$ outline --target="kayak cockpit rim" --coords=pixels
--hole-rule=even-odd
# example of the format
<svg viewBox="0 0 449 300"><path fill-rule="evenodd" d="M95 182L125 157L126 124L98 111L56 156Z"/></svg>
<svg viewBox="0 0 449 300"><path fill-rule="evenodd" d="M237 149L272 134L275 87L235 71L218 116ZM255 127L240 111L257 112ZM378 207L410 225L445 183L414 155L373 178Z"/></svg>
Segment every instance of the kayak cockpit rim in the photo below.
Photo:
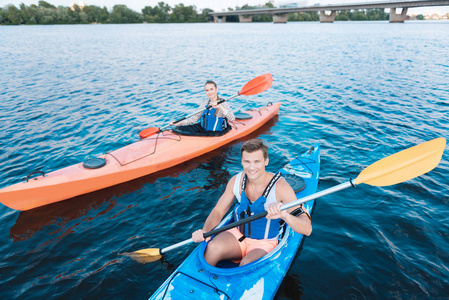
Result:
<svg viewBox="0 0 449 300"><path fill-rule="evenodd" d="M279 253L288 241L290 237L296 235L300 235L300 244L304 240L304 236L300 234L293 231L290 226L284 223L282 230L282 238L280 238L278 245L271 251L262 257L250 263L243 266L227 267L220 267L212 266L206 262L204 256L205 250L207 246L207 242L202 242L199 249L198 254L198 258L202 265L212 273L220 274L224 275L228 275L230 269L232 269L233 274L241 272L242 273L247 272L249 269L258 268L258 266L267 262L270 262L272 257L278 255ZM232 214L228 214L226 218L220 223L218 227L226 224L232 222ZM312 204L309 208L309 211L313 211L312 207L313 207L315 203L314 200L311 200ZM306 206L309 203L305 203Z"/></svg>

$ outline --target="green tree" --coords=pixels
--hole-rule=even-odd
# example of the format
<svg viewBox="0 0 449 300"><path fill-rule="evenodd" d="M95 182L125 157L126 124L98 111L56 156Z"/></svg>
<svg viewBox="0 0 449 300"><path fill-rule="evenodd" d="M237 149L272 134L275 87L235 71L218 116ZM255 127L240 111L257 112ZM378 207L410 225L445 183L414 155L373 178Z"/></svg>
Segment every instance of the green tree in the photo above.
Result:
<svg viewBox="0 0 449 300"><path fill-rule="evenodd" d="M163 2L159 2L158 5L153 8L151 6L147 6L143 9L142 10L143 16L145 21L151 23L166 23L170 22L170 15L171 7Z"/></svg>
<svg viewBox="0 0 449 300"><path fill-rule="evenodd" d="M68 24L69 22L69 17L68 19L69 12L67 11L71 10L70 8L61 6L58 6L54 11L54 23L57 24Z"/></svg>
<svg viewBox="0 0 449 300"><path fill-rule="evenodd" d="M387 20L389 19L389 15L386 13L385 13L384 9L367 9L366 12L367 19L372 20Z"/></svg>
<svg viewBox="0 0 449 300"><path fill-rule="evenodd" d="M16 25L23 24L23 20L22 17L21 12L18 8L13 5L9 5L8 7L7 5L7 19L11 25Z"/></svg>
<svg viewBox="0 0 449 300"><path fill-rule="evenodd" d="M350 15L349 17L348 11L338 11L336 14L335 20L338 21L349 21L350 19Z"/></svg>
<svg viewBox="0 0 449 300"><path fill-rule="evenodd" d="M424 20L424 16L422 14L418 14L416 17L417 20Z"/></svg>
<svg viewBox="0 0 449 300"><path fill-rule="evenodd" d="M34 17L34 12L32 12L32 10L24 4L23 3L19 5L20 9L24 24L36 24L35 18L32 22L32 18Z"/></svg>
<svg viewBox="0 0 449 300"><path fill-rule="evenodd" d="M0 24L7 24L7 14L6 10L5 10L0 7Z"/></svg>
<svg viewBox="0 0 449 300"><path fill-rule="evenodd" d="M65 23L68 24L79 24L80 22L80 17L79 12L80 14L81 10L78 5L74 4L73 6L73 10L72 8L68 8L67 11L66 19Z"/></svg>
<svg viewBox="0 0 449 300"><path fill-rule="evenodd" d="M299 12L297 13L290 13L289 16L288 20L291 21L317 21L319 20L319 16L317 12Z"/></svg>
<svg viewBox="0 0 449 300"><path fill-rule="evenodd" d="M214 12L212 9L207 8L205 9L204 9L199 17L199 21L202 22L213 22L214 20L213 16L209 15L209 13Z"/></svg>
<svg viewBox="0 0 449 300"><path fill-rule="evenodd" d="M110 15L110 22L113 23L138 23L142 22L142 15L130 9L125 5L114 5L114 6Z"/></svg>
<svg viewBox="0 0 449 300"><path fill-rule="evenodd" d="M197 15L196 10L194 6L184 6L184 4L177 4L172 10L171 17L171 21L174 22L182 22L180 23L187 22L196 22L197 20Z"/></svg>
<svg viewBox="0 0 449 300"><path fill-rule="evenodd" d="M53 9L57 8L55 6L45 1L42 1L42 0L38 2L38 6L40 7Z"/></svg>
<svg viewBox="0 0 449 300"><path fill-rule="evenodd" d="M109 15L108 11L106 7L101 8L97 6L91 6L93 5L89 6L85 6L82 11L87 14L87 22L90 23L106 23L108 19Z"/></svg>
<svg viewBox="0 0 449 300"><path fill-rule="evenodd" d="M159 2L154 8L148 6L142 9L142 13L135 12L124 5L115 5L110 13L105 6L102 8L92 5L81 8L75 4L69 7L60 6L56 7L49 2L40 0L37 5L33 4L29 6L22 3L17 9L13 4L0 9L0 24L8 25L29 24L74 24L97 23L138 23L144 20L148 22L166 23L171 22L207 22L213 20L213 17L209 15L210 9L204 9L201 14L197 14L195 6L186 6L182 4L178 4L173 9L167 4L163 2Z"/></svg>
<svg viewBox="0 0 449 300"><path fill-rule="evenodd" d="M252 22L271 22L272 20L272 16L270 15L261 15L255 14L257 15L252 15ZM243 5L239 10L245 10L260 9L261 7L247 5Z"/></svg>
<svg viewBox="0 0 449 300"><path fill-rule="evenodd" d="M368 19L366 15L365 11L361 10L363 11L356 10L353 12L352 19L355 20L366 20Z"/></svg>

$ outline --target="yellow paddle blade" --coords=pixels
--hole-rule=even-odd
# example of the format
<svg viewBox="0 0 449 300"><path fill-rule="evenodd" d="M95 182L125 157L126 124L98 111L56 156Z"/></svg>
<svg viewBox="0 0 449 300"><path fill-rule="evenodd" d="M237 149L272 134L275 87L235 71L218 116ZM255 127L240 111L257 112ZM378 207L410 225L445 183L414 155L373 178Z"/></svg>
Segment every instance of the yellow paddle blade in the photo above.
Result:
<svg viewBox="0 0 449 300"><path fill-rule="evenodd" d="M144 249L137 251L133 252L129 252L118 254L121 255L125 255L140 263L144 263L143 264L156 261L163 257L160 253L160 249L154 248L146 248L148 249Z"/></svg>
<svg viewBox="0 0 449 300"><path fill-rule="evenodd" d="M445 138L438 138L404 150L380 160L365 168L353 182L356 184L364 183L369 185L378 186L387 186L392 185L406 181L428 172L436 167L439 163L443 154L446 142Z"/></svg>

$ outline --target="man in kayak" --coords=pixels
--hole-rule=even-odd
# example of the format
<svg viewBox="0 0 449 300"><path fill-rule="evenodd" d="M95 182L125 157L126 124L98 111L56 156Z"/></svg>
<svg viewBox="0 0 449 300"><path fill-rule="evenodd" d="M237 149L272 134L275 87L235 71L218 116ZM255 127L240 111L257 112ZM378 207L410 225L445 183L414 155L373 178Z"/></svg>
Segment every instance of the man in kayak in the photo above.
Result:
<svg viewBox="0 0 449 300"><path fill-rule="evenodd" d="M207 81L205 84L205 90L209 99L200 104L200 110L204 107L204 111L198 113L186 119L175 124L173 121L170 125L175 125L173 131L180 134L194 136L220 136L232 129L229 123L235 120L235 117L227 102L218 103L221 99L218 95L218 87L214 81ZM206 107L211 106L210 109Z"/></svg>
<svg viewBox="0 0 449 300"><path fill-rule="evenodd" d="M227 185L226 189L209 215L202 229L195 231L192 235L193 242L204 242L203 234L215 228L231 207L236 197L238 201L234 208L234 221L265 211L269 212L266 217L220 233L209 242L205 251L205 260L214 267L220 260L228 260L239 261L240 266L247 264L260 258L272 250L277 246L281 219L285 222L295 231L301 234L310 235L312 230L311 220L309 215L303 206L281 211L280 207L285 204L296 200L296 196L291 186L281 177L280 173L274 174L268 172L264 169L268 164L268 148L260 139L254 139L244 143L241 149L243 172L233 176Z"/></svg>

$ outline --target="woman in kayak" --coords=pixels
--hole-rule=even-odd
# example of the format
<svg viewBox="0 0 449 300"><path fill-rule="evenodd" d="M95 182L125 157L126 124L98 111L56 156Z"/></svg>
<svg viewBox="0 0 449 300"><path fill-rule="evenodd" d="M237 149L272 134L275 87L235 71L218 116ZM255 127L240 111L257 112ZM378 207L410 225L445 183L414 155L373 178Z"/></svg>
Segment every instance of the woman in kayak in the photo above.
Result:
<svg viewBox="0 0 449 300"><path fill-rule="evenodd" d="M221 233L216 236L209 242L205 251L205 260L214 267L220 260L228 260L239 261L240 266L247 264L260 258L268 253L277 246L281 220L287 223L294 231L304 235L310 235L312 230L311 219L304 207L302 206L281 211L280 207L285 204L296 200L295 192L280 173L274 174L266 172L265 168L268 164L268 148L261 140L255 139L244 143L241 149L243 172L233 176L227 185L226 189L209 215L202 229L195 231L192 235L192 240L198 243L204 241L203 234L215 228L231 207L236 197L238 201L234 208L234 221L265 211L269 212L266 217L240 226Z"/></svg>
<svg viewBox="0 0 449 300"><path fill-rule="evenodd" d="M174 132L185 135L198 136L220 136L232 129L229 123L235 120L235 117L227 102L218 103L221 99L218 95L218 87L214 81L207 81L205 84L205 90L209 99L200 104L200 109L204 108L204 111L198 113L186 119L175 124L173 121L170 125L176 125L173 129Z"/></svg>

